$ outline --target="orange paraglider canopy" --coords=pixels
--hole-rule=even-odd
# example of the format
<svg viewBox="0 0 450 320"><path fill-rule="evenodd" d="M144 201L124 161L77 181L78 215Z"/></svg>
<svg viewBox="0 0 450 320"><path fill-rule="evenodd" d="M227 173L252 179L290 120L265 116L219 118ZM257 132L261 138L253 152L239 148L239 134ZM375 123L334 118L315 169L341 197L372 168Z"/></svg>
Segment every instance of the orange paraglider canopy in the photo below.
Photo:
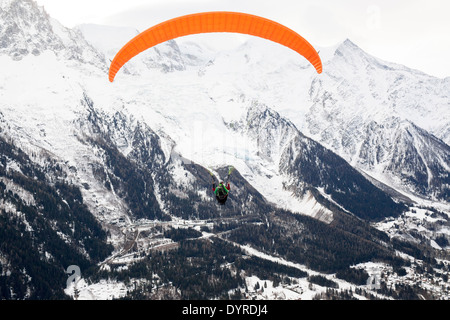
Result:
<svg viewBox="0 0 450 320"><path fill-rule="evenodd" d="M314 48L302 37L292 30L278 23L268 19L249 14L233 12L207 12L203 13L192 14L171 19L156 25L139 34L125 45L116 55L111 64L109 72L109 79L112 83L116 74L125 63L141 52L158 44L175 38L192 34L218 32L228 32L241 33L260 37L273 41L290 48L305 57L315 68L318 73L322 73L322 65L320 57Z"/></svg>

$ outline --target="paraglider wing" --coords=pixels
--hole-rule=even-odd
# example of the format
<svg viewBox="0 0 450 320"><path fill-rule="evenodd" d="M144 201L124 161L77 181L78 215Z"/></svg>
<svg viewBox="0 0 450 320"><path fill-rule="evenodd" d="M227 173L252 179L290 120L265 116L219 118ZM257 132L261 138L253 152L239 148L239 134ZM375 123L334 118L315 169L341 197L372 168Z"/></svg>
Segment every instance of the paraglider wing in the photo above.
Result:
<svg viewBox="0 0 450 320"><path fill-rule="evenodd" d="M315 68L318 73L322 73L322 64L319 56L315 49L302 37L292 30L278 23L268 19L249 14L234 12L205 12L178 17L158 24L144 31L128 42L116 55L111 64L109 72L109 79L112 83L116 74L124 64L139 53L160 43L176 38L192 34L218 32L232 32L253 35L273 41L290 48L305 57Z"/></svg>

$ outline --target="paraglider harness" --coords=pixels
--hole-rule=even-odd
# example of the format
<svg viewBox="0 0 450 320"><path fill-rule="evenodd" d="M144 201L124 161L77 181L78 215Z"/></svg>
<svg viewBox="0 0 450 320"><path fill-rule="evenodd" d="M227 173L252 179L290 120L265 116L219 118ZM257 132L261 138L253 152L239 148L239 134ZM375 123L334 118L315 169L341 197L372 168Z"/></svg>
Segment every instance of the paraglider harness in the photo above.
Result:
<svg viewBox="0 0 450 320"><path fill-rule="evenodd" d="M226 185L222 182L220 182L218 187L216 189L216 187L213 174L210 172L211 175L213 180L213 190L217 200L220 205L224 205L227 199L230 190L230 186L228 181L232 171L233 171L233 167L230 167L229 170Z"/></svg>
<svg viewBox="0 0 450 320"><path fill-rule="evenodd" d="M229 191L228 187L230 186L228 184L226 188L222 181L217 188L215 188L215 184L213 184L213 189L216 196L216 198L220 204L225 204Z"/></svg>

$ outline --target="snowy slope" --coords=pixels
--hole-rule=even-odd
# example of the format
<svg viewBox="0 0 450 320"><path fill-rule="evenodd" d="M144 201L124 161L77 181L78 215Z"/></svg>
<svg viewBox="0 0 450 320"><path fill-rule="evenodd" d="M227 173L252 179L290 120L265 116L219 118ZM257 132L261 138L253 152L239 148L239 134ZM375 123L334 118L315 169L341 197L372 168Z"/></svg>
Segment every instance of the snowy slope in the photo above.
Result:
<svg viewBox="0 0 450 320"><path fill-rule="evenodd" d="M1 58L5 67L1 94L3 99L5 118L12 123L21 123L26 136L32 137L33 143L49 149L63 159L69 156L73 163L80 152L67 153L66 146L72 144L73 137L61 135L58 128L66 127L80 116L80 102L86 94L96 107L108 114L124 112L145 123L156 132L166 137L166 159L173 150L204 167L215 167L233 164L273 202L295 211L300 205L284 187L287 178L279 170L283 145L290 141L288 133L276 130L265 136L243 130L237 131L231 126L245 120L248 111L255 105L264 105L290 120L299 130L337 153L357 168L396 188L428 197L445 198L448 182L449 154L447 146L427 135L427 130L444 139L448 125L449 81L434 78L415 70L381 61L365 53L349 40L335 47L324 49L324 74L318 76L305 59L287 48L263 39L248 37L242 42L229 39L229 50L216 51L194 41L200 37L164 43L135 58L122 69L113 84L107 82L104 55L108 61L126 39L136 34L137 30L89 25L79 26L77 32L67 29L49 17L31 1L4 1L2 5L2 29L20 28L21 32L6 33L21 39L38 34L38 39L23 42L9 37ZM17 97L19 88L33 94ZM30 106L36 111L31 119L26 116ZM21 15L19 3L26 6L26 16ZM414 132L413 139L402 139L407 132ZM407 166L410 158L421 165ZM409 124L426 130L409 130ZM408 150L408 158L401 157L403 150ZM35 139L44 133L46 139ZM18 60L13 64L8 63L10 59ZM53 57L58 57L55 68Z"/></svg>
<svg viewBox="0 0 450 320"><path fill-rule="evenodd" d="M442 179L437 183L447 190L449 161L448 148L448 141L450 90L448 79L438 79L400 65L385 62L368 55L348 40L338 47L333 58L326 63L324 77L311 83L310 94L313 102L306 117L309 134L342 156L358 168L404 191L427 195L435 195L441 192L438 187L432 185L431 180L439 175ZM414 158L422 165L408 168L401 160L400 151L408 159ZM424 175L426 180L418 183L417 175ZM414 179L405 179L405 175L415 176ZM443 139L444 144L431 136ZM426 140L425 144L420 142Z"/></svg>
<svg viewBox="0 0 450 320"><path fill-rule="evenodd" d="M111 84L105 78L106 70L102 67L98 70L85 63L72 65L71 59L60 61L58 69L51 65L54 50L48 50L39 55L26 55L5 73L2 95L4 103L9 106L11 121L23 122L28 106L36 104L47 116L74 122L79 115L79 102L85 93L92 99L95 106L108 114L125 112L146 123L156 132L167 137L166 157L173 149L187 158L208 168L232 164L253 184L257 185L270 201L295 211L301 206L283 186L288 178L284 177L279 170L282 145L275 149L271 146L289 142L285 132L276 131L265 137L234 130L231 125L242 122L253 105L263 104L291 120L299 130L312 137L345 158L350 163L385 183L404 190L405 176L420 176L425 174L422 196L445 194L445 190L435 190L442 185L441 180L433 181L436 177L448 176L448 148L442 148L437 140L435 149L421 143L427 150L426 160L422 158L426 151L416 147L418 161L425 164L407 174L399 156L393 157L394 152L408 147L396 137L401 136L407 126L395 124L420 119L420 125L443 135L439 128L447 127L446 109L448 105L447 82L401 66L384 63L368 55L348 40L336 47L324 50L325 73L318 76L304 58L284 47L266 40L250 37L243 43L230 40L230 50L216 51L203 46L188 38L179 45L174 41L162 44L137 57L120 71L115 82ZM93 56L106 56L109 60L127 38L135 34L137 30L85 25L77 28L101 53ZM58 124L53 122L54 130L44 127L41 131L47 131L46 139L36 143L54 146L53 151L64 159L66 147L72 143L58 133ZM51 22L46 42L68 43L68 35L77 34ZM413 99L433 100L432 109L418 100L414 112L407 112L407 102ZM17 100L15 92L20 83L29 92L36 92L36 96L21 97L26 101ZM92 51L90 46L82 40L78 40L84 53ZM50 100L61 107L48 109L42 107ZM412 83L425 83L416 90L406 91ZM407 191L415 191L422 187L413 184ZM37 128L31 121L26 127ZM392 79L394 84L390 85L385 79ZM21 82L24 77L30 79L25 83ZM40 126L49 126L46 120ZM6 64L9 57L2 56ZM64 51L71 51L66 44ZM74 152L73 158L80 153Z"/></svg>
<svg viewBox="0 0 450 320"><path fill-rule="evenodd" d="M293 122L299 130L342 156L351 164L380 180L403 191L443 199L447 191L449 158L446 140L449 126L448 108L450 99L448 79L437 79L415 70L381 61L367 54L348 40L336 47L325 50L324 64L326 68L323 75L316 75L304 59L287 49L266 40L251 38L236 48L230 44L230 51L219 51L211 59L211 52L204 50L199 54L198 47L185 44L182 50L176 45L168 56L176 56L181 68L165 67L161 70L183 71L172 74L139 71L144 76L137 81L148 89L148 96L142 91L131 93L132 88L120 89L151 104L160 106L162 97L171 97L157 113L172 114L182 112L183 120L176 125L189 124L180 129L184 136L188 131L204 139L196 144L191 140L178 144L184 146L183 153L188 157L199 162L220 150L234 149L235 154L242 154L242 150L249 150L249 143L239 138L240 146L228 139L223 147L215 145L211 137L218 135L205 125L215 123L216 132L222 132L221 119L212 117L218 113L226 124L238 120L249 106L255 103L262 103L275 110ZM412 168L407 176L415 176L412 180L402 173L403 167L400 158L393 156L396 150L413 150L412 156L424 165ZM414 131L421 136L409 141L397 138L407 134L408 123L424 130ZM135 58L136 62L130 62L131 67L154 56L153 51ZM130 79L120 72L114 86L121 86ZM185 63L198 53L196 63ZM193 145L201 146L201 151L195 150L192 156ZM165 128L173 133L174 129L169 123ZM424 139L433 143L425 145L420 143ZM165 122L159 119L153 125L160 125ZM191 121L184 118L190 114L194 116ZM441 138L444 144L430 136ZM175 141L181 141L182 136L176 136ZM432 184L434 177L442 177ZM201 110L201 116L192 110ZM425 174L425 180L416 178ZM137 79L130 80L133 87ZM416 144L411 148L411 141Z"/></svg>

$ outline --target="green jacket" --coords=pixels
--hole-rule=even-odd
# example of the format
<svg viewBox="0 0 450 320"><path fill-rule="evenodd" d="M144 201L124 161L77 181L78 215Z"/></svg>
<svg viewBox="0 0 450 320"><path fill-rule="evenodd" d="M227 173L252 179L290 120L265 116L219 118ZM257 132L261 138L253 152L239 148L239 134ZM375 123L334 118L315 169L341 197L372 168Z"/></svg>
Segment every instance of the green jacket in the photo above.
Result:
<svg viewBox="0 0 450 320"><path fill-rule="evenodd" d="M217 195L217 194L220 189L220 188L224 188L223 189L226 195L227 194L229 193L229 189L223 184L218 184L220 185L216 188L214 188L214 194ZM228 186L229 188L229 185Z"/></svg>

